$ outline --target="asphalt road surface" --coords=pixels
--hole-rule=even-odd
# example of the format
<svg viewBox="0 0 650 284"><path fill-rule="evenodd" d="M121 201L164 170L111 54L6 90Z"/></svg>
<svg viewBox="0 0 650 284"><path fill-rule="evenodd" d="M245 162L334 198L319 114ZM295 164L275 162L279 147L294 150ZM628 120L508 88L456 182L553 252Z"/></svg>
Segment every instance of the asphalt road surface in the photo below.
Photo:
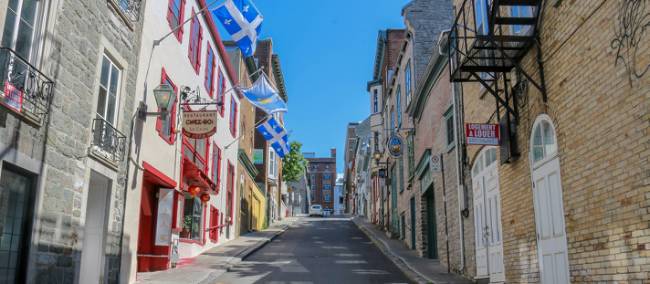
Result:
<svg viewBox="0 0 650 284"><path fill-rule="evenodd" d="M299 220L287 231L221 276L216 283L335 283L410 283L405 275L385 256L381 252L355 224L346 218L304 218Z"/></svg>

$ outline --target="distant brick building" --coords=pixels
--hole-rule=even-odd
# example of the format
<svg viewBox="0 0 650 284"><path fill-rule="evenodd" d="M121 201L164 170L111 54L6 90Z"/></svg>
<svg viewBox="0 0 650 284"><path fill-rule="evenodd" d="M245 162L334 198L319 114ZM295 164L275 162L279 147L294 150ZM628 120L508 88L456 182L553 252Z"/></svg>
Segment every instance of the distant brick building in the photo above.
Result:
<svg viewBox="0 0 650 284"><path fill-rule="evenodd" d="M334 208L334 190L336 183L336 149L331 149L331 153L330 157L307 157L309 164L307 172L307 177L309 181L311 191L310 196L311 200L311 204L321 204L324 210L333 212Z"/></svg>

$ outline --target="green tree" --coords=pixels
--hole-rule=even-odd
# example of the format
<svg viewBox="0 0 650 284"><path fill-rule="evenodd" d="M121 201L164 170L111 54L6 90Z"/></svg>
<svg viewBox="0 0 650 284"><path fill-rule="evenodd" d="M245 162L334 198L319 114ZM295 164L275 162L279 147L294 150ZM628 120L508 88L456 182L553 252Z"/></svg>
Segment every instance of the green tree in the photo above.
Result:
<svg viewBox="0 0 650 284"><path fill-rule="evenodd" d="M301 150L302 144L295 141L290 143L290 151L283 159L283 165L282 169L283 173L283 178L285 181L292 182L298 181L303 175L306 169L308 162L304 157Z"/></svg>

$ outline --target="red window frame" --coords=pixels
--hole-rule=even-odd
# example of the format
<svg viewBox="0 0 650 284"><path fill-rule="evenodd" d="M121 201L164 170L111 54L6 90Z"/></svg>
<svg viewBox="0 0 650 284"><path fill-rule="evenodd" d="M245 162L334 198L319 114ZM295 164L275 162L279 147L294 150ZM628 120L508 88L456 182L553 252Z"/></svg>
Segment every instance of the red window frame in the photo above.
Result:
<svg viewBox="0 0 650 284"><path fill-rule="evenodd" d="M209 236L210 240L214 243L218 242L219 233L218 235L219 217L219 210L215 207L212 205L210 205L210 225Z"/></svg>
<svg viewBox="0 0 650 284"><path fill-rule="evenodd" d="M194 145L191 144L189 138L183 136L182 154L184 158L186 155L186 151L184 150L188 149L193 155L193 157L187 157L194 161L190 158L199 158L197 159L201 161L204 166L203 170L205 174L209 173L209 167L208 162L210 143L209 138L202 139L205 143L206 147L205 152L203 155L196 150Z"/></svg>
<svg viewBox="0 0 650 284"><path fill-rule="evenodd" d="M231 98L230 103L231 101L230 114L230 130L232 137L236 137L237 133L237 127L238 119L237 121L238 111L238 104L234 98Z"/></svg>
<svg viewBox="0 0 650 284"><path fill-rule="evenodd" d="M195 12L192 8L192 14L193 18L191 21L190 40L188 50L188 57L194 69L197 74L199 73L200 65L201 44L203 37L203 33L201 25L198 18Z"/></svg>
<svg viewBox="0 0 650 284"><path fill-rule="evenodd" d="M218 195L221 183L222 159L222 151L215 142L213 145L212 170L211 177L216 184L216 189Z"/></svg>
<svg viewBox="0 0 650 284"><path fill-rule="evenodd" d="M216 66L216 61L215 54L208 42L206 50L206 61L205 80L204 85L211 99L214 97L214 70Z"/></svg>
<svg viewBox="0 0 650 284"><path fill-rule="evenodd" d="M227 192L227 196L226 201L229 206L228 211L228 216L230 219L228 223L229 225L233 223L234 203L234 186L235 188L234 179L234 173L235 175L234 169L234 165L229 161L228 160L227 187L228 187Z"/></svg>
<svg viewBox="0 0 650 284"><path fill-rule="evenodd" d="M175 140L176 136L176 120L177 104L175 103L172 109L168 115L168 117L170 120L170 133L169 137L165 137L163 133L162 124L162 120L160 116L157 117L156 124L156 130L161 138L165 141L171 146ZM177 91L178 93L177 87L170 78L167 73L164 67L161 72L161 84L168 82L172 87L174 91L174 97L177 98Z"/></svg>
<svg viewBox="0 0 650 284"><path fill-rule="evenodd" d="M219 96L218 100L222 102L222 105L220 111L220 115L223 119L224 115L225 103L225 78L222 72L222 70L218 70L218 82L217 80L218 87L218 96Z"/></svg>
<svg viewBox="0 0 650 284"><path fill-rule="evenodd" d="M175 0L169 0L168 3L167 16L167 20L171 30L172 30L178 27L178 29L174 34L179 42L182 42L183 30L183 25L180 25L184 22L184 18L185 4L186 0L179 0L179 8L178 23L175 27L173 21L174 16L175 18L173 6Z"/></svg>

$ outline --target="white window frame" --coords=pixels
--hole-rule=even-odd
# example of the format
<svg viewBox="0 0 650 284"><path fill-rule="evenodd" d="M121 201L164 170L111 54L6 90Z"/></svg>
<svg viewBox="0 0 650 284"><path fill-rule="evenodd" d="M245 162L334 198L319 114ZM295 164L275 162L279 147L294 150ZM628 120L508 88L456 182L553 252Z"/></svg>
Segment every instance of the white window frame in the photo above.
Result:
<svg viewBox="0 0 650 284"><path fill-rule="evenodd" d="M122 79L123 71L121 67L115 63L115 61L107 53L103 53L100 65L99 80L99 87L97 90L97 107L95 108L96 116L106 121L112 126L117 129L117 127L120 105L120 92L122 85ZM115 103L113 107L113 119L110 121L105 118L107 114L109 106L109 99L112 90L110 82L114 75L113 73L113 69L117 69L117 82L115 88ZM106 91L106 98L104 104L104 114L97 113L97 108L100 102L99 99L99 92L103 87ZM102 81L102 76L104 59L108 61L107 86L103 86Z"/></svg>
<svg viewBox="0 0 650 284"><path fill-rule="evenodd" d="M276 178L277 176L277 160L276 155L277 155L272 147L270 147L268 148L269 154L268 176L272 178Z"/></svg>
<svg viewBox="0 0 650 284"><path fill-rule="evenodd" d="M40 0L34 18L33 31L31 37L31 46L29 51L29 55L25 59L31 64L38 67L37 63L40 58L40 53L41 55L43 45L42 45L45 33L45 26L47 22L48 11L49 11L50 0ZM21 21L22 7L25 0L18 0L18 11L16 11L16 18L14 22L13 35L10 45L5 47L7 47L15 51L17 42L18 32ZM4 30L6 25L7 16L9 8L9 3L5 3L7 4L0 8L5 9L5 13L0 24L2 29Z"/></svg>

